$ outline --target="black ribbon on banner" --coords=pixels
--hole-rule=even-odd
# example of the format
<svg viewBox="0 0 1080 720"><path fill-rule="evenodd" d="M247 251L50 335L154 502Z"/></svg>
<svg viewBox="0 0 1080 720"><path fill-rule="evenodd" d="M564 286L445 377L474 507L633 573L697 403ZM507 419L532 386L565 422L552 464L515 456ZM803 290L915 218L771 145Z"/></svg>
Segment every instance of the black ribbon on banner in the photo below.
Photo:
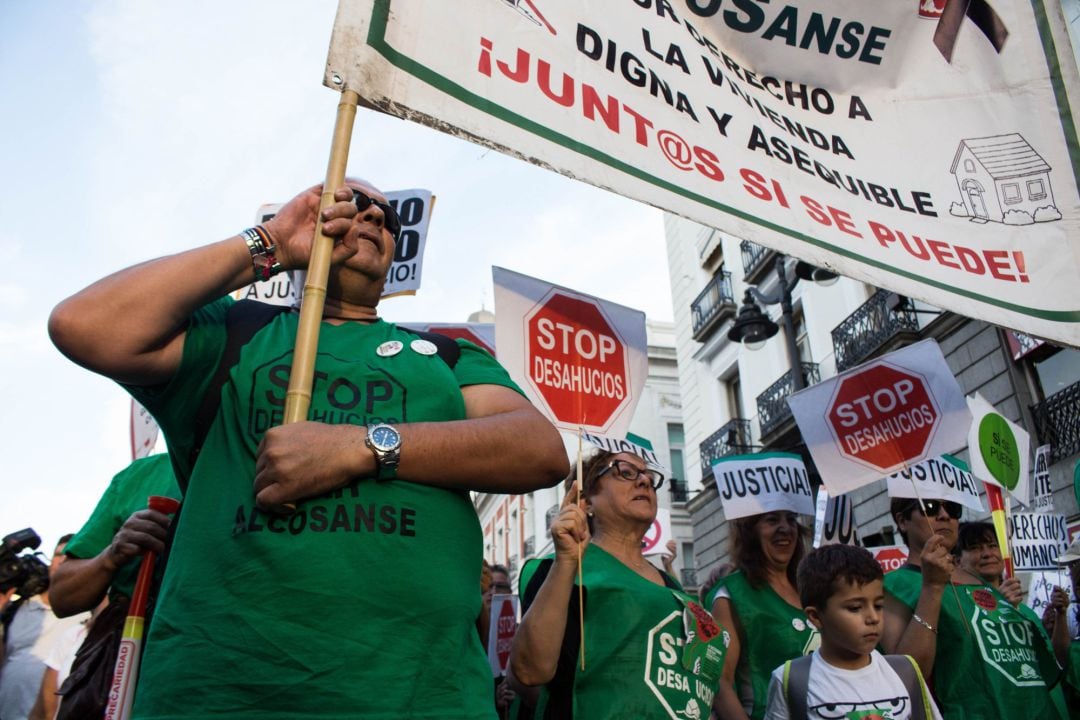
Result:
<svg viewBox="0 0 1080 720"><path fill-rule="evenodd" d="M954 48L961 26L967 16L986 37L999 54L1002 50L1009 33L1002 20L986 0L947 0L946 4L938 23L933 39L934 43L947 61L951 63Z"/></svg>

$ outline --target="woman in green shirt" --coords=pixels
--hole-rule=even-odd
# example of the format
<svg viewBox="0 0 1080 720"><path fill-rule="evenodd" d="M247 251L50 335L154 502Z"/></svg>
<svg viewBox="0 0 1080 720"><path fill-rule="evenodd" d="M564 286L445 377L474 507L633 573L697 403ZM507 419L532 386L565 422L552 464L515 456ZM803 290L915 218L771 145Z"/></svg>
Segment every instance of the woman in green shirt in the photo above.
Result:
<svg viewBox="0 0 1080 720"><path fill-rule="evenodd" d="M764 716L770 675L775 668L787 661L813 651L819 643L819 636L804 614L796 586L795 573L799 562L805 554L808 531L799 523L797 514L789 511L777 511L732 520L731 548L734 571L719 580L705 595L714 617L721 626L734 631L725 662L724 675L714 706L715 712L726 720L750 719L759 720Z"/></svg>
<svg viewBox="0 0 1080 720"><path fill-rule="evenodd" d="M727 635L675 580L648 562L642 555L642 540L656 518L657 492L664 478L635 454L599 452L583 464L583 496L579 502L572 486L551 530L555 551L553 559L541 561L522 598L525 613L514 641L509 672L522 686L543 688L540 705L544 718L602 720L606 718L707 718L720 675ZM581 638L577 584L579 556L583 575L584 643Z"/></svg>
<svg viewBox="0 0 1080 720"><path fill-rule="evenodd" d="M912 655L932 686L943 716L952 720L971 720L995 717L1049 720L1060 717L1048 693L1060 673L1048 640L1037 619L1020 612L1003 593L954 561L952 551L957 542L961 506L954 502L938 500L919 501L894 498L890 510L909 548L909 563L885 576L885 627L881 643L886 652Z"/></svg>

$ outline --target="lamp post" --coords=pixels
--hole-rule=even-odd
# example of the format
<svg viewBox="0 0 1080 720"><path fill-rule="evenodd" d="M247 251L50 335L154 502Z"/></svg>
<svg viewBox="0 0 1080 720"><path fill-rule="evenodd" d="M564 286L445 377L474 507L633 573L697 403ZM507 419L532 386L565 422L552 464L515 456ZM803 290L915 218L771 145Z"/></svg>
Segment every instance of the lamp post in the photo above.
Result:
<svg viewBox="0 0 1080 720"><path fill-rule="evenodd" d="M794 330L792 291L801 279L811 280L822 285L831 285L839 279L836 274L801 261L796 264L794 276L789 279L785 255L778 254L773 265L778 277L778 287L774 293L764 294L754 285L747 286L742 305L734 322L728 333L730 341L742 343L748 350L754 351L763 347L766 341L778 333L779 327L761 308L758 303L766 305L780 304L785 338L785 345L792 374L792 391L797 392L805 388L805 384Z"/></svg>

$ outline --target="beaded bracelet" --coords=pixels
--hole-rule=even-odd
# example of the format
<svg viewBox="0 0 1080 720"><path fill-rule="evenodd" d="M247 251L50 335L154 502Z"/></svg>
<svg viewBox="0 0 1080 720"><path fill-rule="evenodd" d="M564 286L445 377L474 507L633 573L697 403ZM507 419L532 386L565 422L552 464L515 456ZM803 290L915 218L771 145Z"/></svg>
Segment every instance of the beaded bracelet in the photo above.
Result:
<svg viewBox="0 0 1080 720"><path fill-rule="evenodd" d="M261 224L251 228L246 229L239 234L244 238L250 253L256 281L265 281L282 271L282 267L277 261L275 254L276 248L267 230Z"/></svg>
<svg viewBox="0 0 1080 720"><path fill-rule="evenodd" d="M913 612L912 619L925 628L935 634L939 631L935 628L923 619L916 613Z"/></svg>

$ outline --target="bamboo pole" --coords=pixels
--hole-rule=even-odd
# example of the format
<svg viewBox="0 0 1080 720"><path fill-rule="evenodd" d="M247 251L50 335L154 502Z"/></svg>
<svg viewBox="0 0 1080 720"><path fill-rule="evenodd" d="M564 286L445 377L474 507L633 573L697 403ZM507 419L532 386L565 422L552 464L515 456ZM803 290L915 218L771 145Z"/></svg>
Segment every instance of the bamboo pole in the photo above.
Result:
<svg viewBox="0 0 1080 720"><path fill-rule="evenodd" d="M581 669L585 671L585 637L584 614L583 581L583 570L582 563L584 551L579 547L578 559L578 589L579 611L580 641L580 651ZM583 489L583 428L579 425L578 432L577 475L576 487L577 491L577 503L580 507Z"/></svg>
<svg viewBox="0 0 1080 720"><path fill-rule="evenodd" d="M333 203L335 190L343 185L352 133L359 97L355 91L346 89L341 93L330 154L307 272L301 305L292 364L283 417L283 424L306 421L311 401L315 361L324 306L333 245L333 239L323 235L321 211Z"/></svg>

